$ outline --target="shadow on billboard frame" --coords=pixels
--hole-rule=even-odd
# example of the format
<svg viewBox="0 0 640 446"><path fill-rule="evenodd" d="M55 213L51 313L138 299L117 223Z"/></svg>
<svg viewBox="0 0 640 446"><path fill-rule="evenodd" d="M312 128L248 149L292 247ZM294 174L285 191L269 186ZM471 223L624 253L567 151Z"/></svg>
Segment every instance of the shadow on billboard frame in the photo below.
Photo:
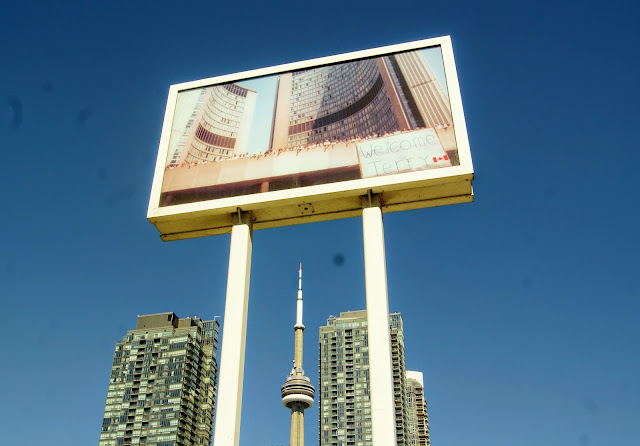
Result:
<svg viewBox="0 0 640 446"><path fill-rule="evenodd" d="M174 85L170 88L147 217L159 230L164 241L229 232L237 211L251 211L255 229L355 216L361 212L360 196L370 193L381 194L383 211L388 212L472 201L473 170L450 37L431 39L300 62Z"/></svg>

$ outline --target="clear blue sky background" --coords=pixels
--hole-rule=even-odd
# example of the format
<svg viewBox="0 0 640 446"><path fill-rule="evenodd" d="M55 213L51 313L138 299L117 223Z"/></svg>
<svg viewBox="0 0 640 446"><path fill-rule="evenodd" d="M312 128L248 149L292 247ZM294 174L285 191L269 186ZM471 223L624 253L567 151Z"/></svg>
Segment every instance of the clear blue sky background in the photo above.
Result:
<svg viewBox="0 0 640 446"><path fill-rule="evenodd" d="M229 236L163 243L145 215L169 84L446 34L452 36L476 174L475 203L385 215L390 309L404 313L407 368L424 372L433 446L638 445L637 423L640 418L640 253L638 181L639 11L636 2L369 2L358 8L345 1L320 2L193 3L159 2L3 2L0 6L0 146L3 172L0 176L0 292L3 311L0 347L0 443L8 445L97 445L114 344L135 323L137 314L169 311L208 318L223 314ZM306 371L317 382L317 327L331 314L365 307L361 219L352 219L255 232L241 445L264 446L288 443L289 415L280 404L279 391L292 360L297 264L304 264ZM307 414L307 445L317 444L317 412L315 407Z"/></svg>

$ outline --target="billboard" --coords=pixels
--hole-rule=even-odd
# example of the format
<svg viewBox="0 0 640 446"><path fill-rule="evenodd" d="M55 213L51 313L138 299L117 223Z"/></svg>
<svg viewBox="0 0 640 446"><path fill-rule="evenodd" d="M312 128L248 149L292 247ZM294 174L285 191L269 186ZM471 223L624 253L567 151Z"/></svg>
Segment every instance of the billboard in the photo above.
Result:
<svg viewBox="0 0 640 446"><path fill-rule="evenodd" d="M450 39L443 37L290 64L171 86L169 95L147 217L167 240L227 233L238 210L251 211L255 229L360 215L360 196L370 193L382 194L383 212L472 201L473 171Z"/></svg>

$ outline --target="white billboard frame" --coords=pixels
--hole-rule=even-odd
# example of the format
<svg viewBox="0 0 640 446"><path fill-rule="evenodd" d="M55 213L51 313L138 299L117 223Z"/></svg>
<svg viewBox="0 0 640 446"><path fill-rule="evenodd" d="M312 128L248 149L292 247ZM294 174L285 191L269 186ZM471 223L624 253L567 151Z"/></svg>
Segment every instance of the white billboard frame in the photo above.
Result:
<svg viewBox="0 0 640 446"><path fill-rule="evenodd" d="M382 198L381 209L385 212L413 209L473 201L472 185L473 169L457 74L450 36L439 37L264 68L172 85L169 92L148 209L147 219L157 227L164 241L227 233L231 231L234 215L241 211L250 211L254 218L253 228L258 229L363 215L359 196L378 193ZM441 48L442 56L459 160L459 164L446 167L328 183L171 205L160 206L161 192L178 94L187 90L267 76L327 65L421 49L436 46Z"/></svg>

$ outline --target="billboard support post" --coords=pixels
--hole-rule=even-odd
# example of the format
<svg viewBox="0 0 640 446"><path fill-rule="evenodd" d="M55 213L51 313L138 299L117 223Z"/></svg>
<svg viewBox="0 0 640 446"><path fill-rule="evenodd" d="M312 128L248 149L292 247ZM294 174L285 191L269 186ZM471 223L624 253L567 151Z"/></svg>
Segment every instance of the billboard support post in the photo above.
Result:
<svg viewBox="0 0 640 446"><path fill-rule="evenodd" d="M239 440L243 385L248 305L249 285L252 247L252 215L248 212L243 212L238 209L238 214L234 216L234 224L231 233L229 264L220 363L219 389L216 407L216 417L214 439L214 446L239 446Z"/></svg>
<svg viewBox="0 0 640 446"><path fill-rule="evenodd" d="M386 264L384 244L384 236L380 195L372 195L370 190L368 195L361 197L362 207L366 302L368 329L370 389L372 432L372 446L384 446L397 444L395 425L395 408L393 388L393 382L387 286Z"/></svg>

